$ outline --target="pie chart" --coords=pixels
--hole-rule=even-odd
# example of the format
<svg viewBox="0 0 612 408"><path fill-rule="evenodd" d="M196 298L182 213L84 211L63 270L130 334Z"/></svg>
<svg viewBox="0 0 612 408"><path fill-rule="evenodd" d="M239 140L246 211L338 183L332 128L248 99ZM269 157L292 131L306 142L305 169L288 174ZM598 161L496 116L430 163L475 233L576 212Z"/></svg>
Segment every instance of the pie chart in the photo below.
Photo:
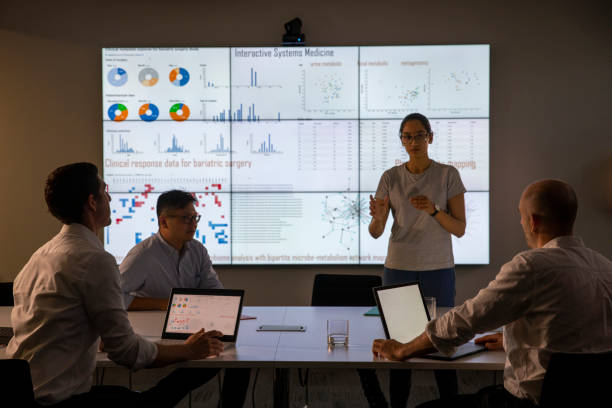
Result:
<svg viewBox="0 0 612 408"><path fill-rule="evenodd" d="M174 69L170 71L169 78L170 82L176 86L183 86L187 84L190 78L189 73L186 69L185 69L181 67L177 68L174 68Z"/></svg>
<svg viewBox="0 0 612 408"><path fill-rule="evenodd" d="M151 122L156 120L158 118L159 114L159 110L155 104L149 103L147 103L142 105L139 109L139 115L142 120L147 122Z"/></svg>
<svg viewBox="0 0 612 408"><path fill-rule="evenodd" d="M108 110L108 115L110 119L110 120L120 122L118 121L122 121L126 119L128 115L128 111L126 106L122 104L118 103L111 105Z"/></svg>
<svg viewBox="0 0 612 408"><path fill-rule="evenodd" d="M117 67L112 69L108 72L107 78L109 83L114 86L120 86L124 85L127 81L128 80L128 76L127 71L126 72L123 68Z"/></svg>
<svg viewBox="0 0 612 408"><path fill-rule="evenodd" d="M173 105L172 106L169 112L172 119L176 121L183 121L187 120L190 114L190 110L189 110L188 106L182 103L177 103Z"/></svg>
<svg viewBox="0 0 612 408"><path fill-rule="evenodd" d="M152 68L148 67L141 70L138 77L139 78L139 82L144 86L149 87L153 86L158 82L159 78L159 76L156 70Z"/></svg>

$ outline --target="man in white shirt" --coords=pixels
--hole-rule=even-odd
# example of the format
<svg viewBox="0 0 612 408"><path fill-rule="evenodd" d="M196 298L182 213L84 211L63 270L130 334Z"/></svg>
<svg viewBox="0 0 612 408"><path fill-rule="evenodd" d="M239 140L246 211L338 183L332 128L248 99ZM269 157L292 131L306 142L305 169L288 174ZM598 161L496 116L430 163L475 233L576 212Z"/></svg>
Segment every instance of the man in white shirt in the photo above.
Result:
<svg viewBox="0 0 612 408"><path fill-rule="evenodd" d="M216 370L211 370L208 376L192 376L192 369L182 368L176 370L150 390L139 393L120 387L92 386L92 377L95 367L100 337L104 345L104 350L112 361L135 370L146 367L159 367L185 360L200 359L219 354L224 348L218 338L222 333L201 331L191 336L183 343L172 345L155 344L134 333L123 305L117 268L113 256L104 250L96 234L105 226L110 224L110 197L105 190L106 184L99 178L96 166L90 163L75 163L55 169L46 180L45 197L50 213L64 224L59 234L36 251L14 281L14 306L11 317L14 335L7 347L7 356L29 360L36 401L41 404L68 407L128 406L173 407L191 390L206 382L215 375Z"/></svg>
<svg viewBox="0 0 612 408"><path fill-rule="evenodd" d="M192 194L178 190L172 190L159 195L156 208L159 228L157 233L139 243L130 250L120 266L122 292L125 305L128 310L166 310L168 301L172 288L201 288L210 289L223 288L214 269L207 251L202 243L193 238L201 217L196 211L195 206L196 200ZM225 370L221 399L223 407L238 407L244 404L250 380L250 369L246 368Z"/></svg>
<svg viewBox="0 0 612 408"><path fill-rule="evenodd" d="M373 344L373 352L393 360L403 360L438 350L450 354L458 346L470 340L475 335L503 326L503 333L481 337L475 341L492 349L504 349L506 353L504 387L491 387L473 395L458 396L456 401L437 400L424 405L485 406L492 401L503 401L509 407L535 406L539 403L543 380L552 352L604 352L612 350L612 301L612 262L600 254L585 247L581 239L572 235L577 209L576 195L570 185L558 180L543 180L529 185L522 194L519 205L522 226L527 244L532 249L520 253L502 267L495 279L474 297L435 320L430 321L422 334L410 342L403 344L393 340L376 339Z"/></svg>

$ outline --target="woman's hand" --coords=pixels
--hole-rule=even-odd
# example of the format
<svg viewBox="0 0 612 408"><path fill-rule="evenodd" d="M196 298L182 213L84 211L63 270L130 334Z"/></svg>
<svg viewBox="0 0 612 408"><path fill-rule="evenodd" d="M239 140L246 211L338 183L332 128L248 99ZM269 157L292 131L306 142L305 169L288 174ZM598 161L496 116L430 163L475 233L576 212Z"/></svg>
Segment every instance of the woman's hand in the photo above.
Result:
<svg viewBox="0 0 612 408"><path fill-rule="evenodd" d="M383 199L379 199L375 198L370 194L370 214L375 220L382 221L386 220L389 210L389 197L387 196Z"/></svg>
<svg viewBox="0 0 612 408"><path fill-rule="evenodd" d="M415 196L410 198L410 202L415 209L419 210L424 211L430 215L435 212L435 208L433 202L431 202L427 196L423 195L418 195L420 196Z"/></svg>

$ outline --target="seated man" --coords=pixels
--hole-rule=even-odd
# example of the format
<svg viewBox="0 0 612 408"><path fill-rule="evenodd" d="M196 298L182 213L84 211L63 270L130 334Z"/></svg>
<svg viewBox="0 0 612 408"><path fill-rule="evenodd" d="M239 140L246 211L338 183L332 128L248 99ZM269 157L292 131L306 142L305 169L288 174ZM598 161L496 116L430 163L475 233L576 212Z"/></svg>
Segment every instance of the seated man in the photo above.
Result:
<svg viewBox="0 0 612 408"><path fill-rule="evenodd" d="M96 166L90 163L76 163L57 168L48 176L45 191L45 198L49 211L64 224L60 232L52 239L35 252L16 278L14 284L14 306L11 317L14 335L7 348L7 356L29 361L36 400L41 404L68 407L130 406L173 407L190 391L214 377L216 370L208 370L206 375L193 376L194 369L185 368L177 369L150 390L139 393L120 387L92 386L100 337L109 358L116 363L135 370L146 367L159 367L185 360L204 358L221 353L224 345L217 339L222 333L201 331L191 336L183 344L169 345L155 344L134 333L123 305L117 267L113 256L105 252L97 235L103 227L110 224L110 197L105 190L106 184L99 178Z"/></svg>
<svg viewBox="0 0 612 408"><path fill-rule="evenodd" d="M503 326L503 333L482 337L475 341L490 348L504 348L506 352L504 385L485 389L474 395L461 395L450 401L439 400L424 404L434 406L487 406L493 401L506 407L538 405L548 363L553 352L603 352L612 350L612 306L609 296L612 291L612 262L600 254L585 247L581 239L572 235L577 209L576 195L570 185L558 180L543 180L532 184L525 189L519 202L520 222L528 245L531 249L520 253L502 267L494 280L474 297L435 320L430 321L422 334L410 342L403 344L393 340L376 339L373 344L373 352L393 360L403 360L438 350L449 354L458 346L470 340L475 335Z"/></svg>
<svg viewBox="0 0 612 408"><path fill-rule="evenodd" d="M189 193L173 189L160 195L157 202L157 212L159 229L158 233L144 240L131 249L119 267L121 275L121 283L125 305L128 310L166 310L172 288L223 288L214 269L207 251L203 244L193 238L201 216L196 211L194 205L196 199ZM224 385L221 398L224 406L238 407L243 405L250 379L250 369L227 369L224 378Z"/></svg>

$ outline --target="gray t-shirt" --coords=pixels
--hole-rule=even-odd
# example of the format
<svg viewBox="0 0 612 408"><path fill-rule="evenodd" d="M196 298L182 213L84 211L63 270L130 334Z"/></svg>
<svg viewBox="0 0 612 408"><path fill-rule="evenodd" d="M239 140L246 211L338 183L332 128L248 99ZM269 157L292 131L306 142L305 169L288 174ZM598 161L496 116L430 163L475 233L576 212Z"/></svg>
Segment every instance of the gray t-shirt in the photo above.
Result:
<svg viewBox="0 0 612 408"><path fill-rule="evenodd" d="M390 207L393 217L393 222L385 267L392 269L420 271L441 269L453 267L454 263L450 233L443 228L436 220L424 211L415 209L410 202L411 196L424 195L440 207L441 211L448 212L448 200L466 191L457 169L452 166L439 163L432 160L430 165L422 174L414 174L409 171L404 164L396 166L384 172L379 183L376 193L376 198L382 199L389 195Z"/></svg>

